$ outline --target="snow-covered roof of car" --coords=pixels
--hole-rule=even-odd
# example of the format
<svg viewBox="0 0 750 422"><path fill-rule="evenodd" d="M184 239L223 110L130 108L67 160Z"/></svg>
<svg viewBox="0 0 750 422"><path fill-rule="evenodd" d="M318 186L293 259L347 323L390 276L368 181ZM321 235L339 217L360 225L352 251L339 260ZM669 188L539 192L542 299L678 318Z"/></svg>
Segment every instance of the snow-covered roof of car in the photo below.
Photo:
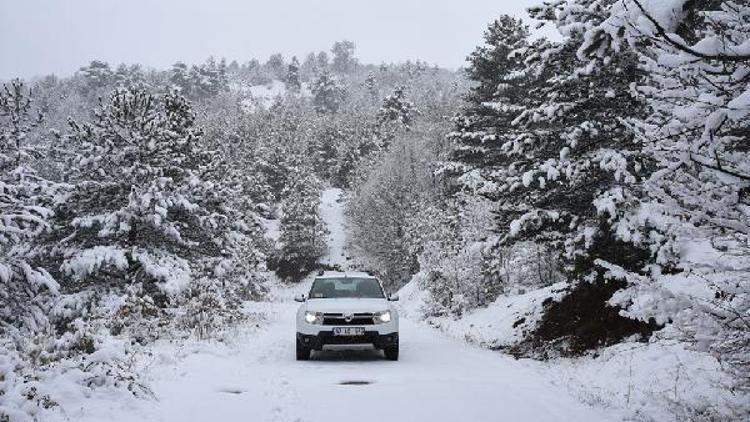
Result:
<svg viewBox="0 0 750 422"><path fill-rule="evenodd" d="M377 278L367 273L359 271L348 271L344 272L336 271L326 271L321 274L317 274L316 278Z"/></svg>

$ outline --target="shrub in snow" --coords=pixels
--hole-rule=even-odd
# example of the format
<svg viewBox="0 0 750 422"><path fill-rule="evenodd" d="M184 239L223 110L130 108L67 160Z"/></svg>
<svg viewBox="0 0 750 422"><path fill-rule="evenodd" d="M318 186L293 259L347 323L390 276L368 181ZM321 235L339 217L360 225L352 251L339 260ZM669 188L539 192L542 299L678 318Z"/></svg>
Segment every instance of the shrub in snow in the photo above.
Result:
<svg viewBox="0 0 750 422"><path fill-rule="evenodd" d="M561 280L558 258L543 246L529 242L519 242L510 247L499 245L495 234L488 231L487 227L492 226L493 214L491 201L470 196L459 195L460 200L448 202L446 210L433 210L432 214L424 214L419 217L432 221L431 228L425 236L422 251L419 257L420 272L418 278L421 286L429 292L430 306L428 316L447 315L458 317L468 311L491 304L501 295L511 295L551 285Z"/></svg>
<svg viewBox="0 0 750 422"><path fill-rule="evenodd" d="M178 329L185 330L199 339L215 338L221 331L236 324L244 318L239 308L240 302L238 297L227 293L227 288L214 279L201 279L191 284L191 288L184 292L178 300L180 307L176 311L177 315L176 324Z"/></svg>

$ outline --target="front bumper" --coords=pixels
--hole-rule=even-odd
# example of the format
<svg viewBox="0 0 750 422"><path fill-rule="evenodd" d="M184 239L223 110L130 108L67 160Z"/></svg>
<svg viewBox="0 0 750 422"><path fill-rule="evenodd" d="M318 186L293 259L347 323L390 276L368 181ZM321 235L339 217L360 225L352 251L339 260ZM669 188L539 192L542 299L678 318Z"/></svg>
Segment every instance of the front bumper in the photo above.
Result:
<svg viewBox="0 0 750 422"><path fill-rule="evenodd" d="M356 345L371 344L378 349L383 349L387 347L397 345L399 340L398 332L383 334L377 331L365 331L365 334L361 336L334 336L332 331L321 331L317 334L311 334L297 333L297 339L305 346L315 350L322 350L323 346L330 345Z"/></svg>

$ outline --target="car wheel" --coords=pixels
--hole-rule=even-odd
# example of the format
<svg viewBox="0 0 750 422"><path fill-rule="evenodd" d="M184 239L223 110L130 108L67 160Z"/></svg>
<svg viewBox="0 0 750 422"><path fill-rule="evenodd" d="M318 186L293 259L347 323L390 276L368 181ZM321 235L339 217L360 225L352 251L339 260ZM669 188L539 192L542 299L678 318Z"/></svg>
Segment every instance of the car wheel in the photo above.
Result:
<svg viewBox="0 0 750 422"><path fill-rule="evenodd" d="M399 356L399 347L397 343L395 346L391 346L384 348L384 352L386 359L393 361L397 361Z"/></svg>
<svg viewBox="0 0 750 422"><path fill-rule="evenodd" d="M296 360L300 361L301 360L309 360L311 355L311 349L305 346L301 343L299 339L296 339Z"/></svg>

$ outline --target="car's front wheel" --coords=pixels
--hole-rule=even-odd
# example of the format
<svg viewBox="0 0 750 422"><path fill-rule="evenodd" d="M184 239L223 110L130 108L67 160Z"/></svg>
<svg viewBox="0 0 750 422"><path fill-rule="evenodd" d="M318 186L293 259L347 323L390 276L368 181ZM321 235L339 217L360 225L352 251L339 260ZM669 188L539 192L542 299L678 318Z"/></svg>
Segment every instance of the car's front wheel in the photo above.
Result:
<svg viewBox="0 0 750 422"><path fill-rule="evenodd" d="M399 356L399 348L398 343L395 345L384 348L384 352L386 359L393 361L397 361Z"/></svg>
<svg viewBox="0 0 750 422"><path fill-rule="evenodd" d="M296 340L296 360L300 361L303 360L309 360L311 355L311 349L307 347L303 344L302 343L298 337Z"/></svg>

